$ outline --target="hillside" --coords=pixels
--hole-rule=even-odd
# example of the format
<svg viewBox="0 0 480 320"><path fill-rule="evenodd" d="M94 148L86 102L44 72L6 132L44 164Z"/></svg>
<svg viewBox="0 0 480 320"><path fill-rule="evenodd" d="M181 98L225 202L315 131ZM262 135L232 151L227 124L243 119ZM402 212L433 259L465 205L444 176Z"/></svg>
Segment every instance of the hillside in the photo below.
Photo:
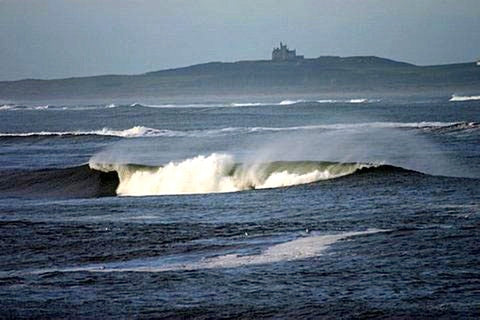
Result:
<svg viewBox="0 0 480 320"><path fill-rule="evenodd" d="M344 94L351 92L363 92L406 93L422 91L429 92L443 91L454 92L480 91L480 67L476 67L474 63L466 63L432 66L419 66L372 56L358 57L341 57L327 56L308 60L275 62L267 60L255 61L242 61L230 63L214 62L173 69L151 72L139 75L108 75L50 80L38 80L32 79L0 82L0 100L17 100L85 98L103 98L154 97L182 95L223 94L330 93Z"/></svg>

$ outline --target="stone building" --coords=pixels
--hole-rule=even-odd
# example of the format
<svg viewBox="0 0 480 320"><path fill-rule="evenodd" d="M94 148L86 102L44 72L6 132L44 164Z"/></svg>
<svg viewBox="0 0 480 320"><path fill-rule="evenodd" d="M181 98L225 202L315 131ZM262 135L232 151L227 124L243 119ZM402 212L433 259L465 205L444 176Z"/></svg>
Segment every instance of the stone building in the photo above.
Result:
<svg viewBox="0 0 480 320"><path fill-rule="evenodd" d="M276 48L273 49L272 54L272 60L275 61L293 61L305 59L303 55L299 56L300 55L296 55L296 50L289 50L286 44L284 45L281 41L280 43L280 47Z"/></svg>

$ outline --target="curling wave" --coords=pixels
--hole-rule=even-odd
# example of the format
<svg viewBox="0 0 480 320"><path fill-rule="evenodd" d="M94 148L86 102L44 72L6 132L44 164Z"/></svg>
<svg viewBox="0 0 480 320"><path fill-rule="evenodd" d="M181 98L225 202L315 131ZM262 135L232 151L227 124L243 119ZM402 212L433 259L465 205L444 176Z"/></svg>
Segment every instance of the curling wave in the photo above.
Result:
<svg viewBox="0 0 480 320"><path fill-rule="evenodd" d="M41 198L84 198L123 195L133 196L233 192L245 190L285 187L304 184L346 176L362 179L365 174L381 177L396 174L412 174L412 171L388 165L361 163L344 163L313 161L280 161L251 164L235 162L231 156L224 154L212 154L208 156L199 156L181 161L168 163L163 166L151 166L132 164L112 164L95 162L70 168L57 168L34 170L25 170L17 169L0 171L0 197Z"/></svg>
<svg viewBox="0 0 480 320"><path fill-rule="evenodd" d="M151 195L185 194L231 192L246 190L284 187L315 182L339 177L351 174L362 168L367 168L377 166L372 164L354 163L343 163L308 161L281 161L252 164L240 164L235 162L232 156L224 154L213 154L206 156L199 156L178 162L172 162L160 167L123 164L110 164L90 162L90 168L96 170L104 172L118 172L119 184L116 190L118 195L138 196Z"/></svg>

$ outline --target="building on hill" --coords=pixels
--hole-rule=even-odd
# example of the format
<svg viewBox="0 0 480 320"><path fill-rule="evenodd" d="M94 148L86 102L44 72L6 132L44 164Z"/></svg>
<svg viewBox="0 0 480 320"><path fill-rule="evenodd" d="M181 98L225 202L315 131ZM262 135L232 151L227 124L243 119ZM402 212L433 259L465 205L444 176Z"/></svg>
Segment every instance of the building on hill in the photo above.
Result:
<svg viewBox="0 0 480 320"><path fill-rule="evenodd" d="M273 49L272 54L272 61L293 61L305 59L303 55L296 55L296 50L289 50L286 44L284 45L281 41L280 43L280 47L276 48Z"/></svg>

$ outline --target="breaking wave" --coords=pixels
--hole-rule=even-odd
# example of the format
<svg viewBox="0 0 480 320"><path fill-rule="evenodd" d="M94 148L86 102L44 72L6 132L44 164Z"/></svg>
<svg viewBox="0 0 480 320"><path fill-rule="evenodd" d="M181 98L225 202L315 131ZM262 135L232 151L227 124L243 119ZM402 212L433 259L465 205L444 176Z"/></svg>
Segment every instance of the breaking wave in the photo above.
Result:
<svg viewBox="0 0 480 320"><path fill-rule="evenodd" d="M350 103L354 104L365 103L369 103L378 102L381 100L377 99L372 99L360 98L356 98L358 99L339 100L330 100L332 99L318 100L315 102L320 103Z"/></svg>
<svg viewBox="0 0 480 320"><path fill-rule="evenodd" d="M369 103L378 102L381 100L377 99L357 98L353 98L355 99L332 99L310 100L285 100L279 103L279 105L291 105L303 103L314 103L325 104L346 103L356 104L363 103Z"/></svg>
<svg viewBox="0 0 480 320"><path fill-rule="evenodd" d="M128 138L141 137L164 136L176 136L181 135L181 132L169 130L163 130L145 127L143 126L137 126L124 130L116 130L105 128L99 130L85 131L42 131L36 132L14 133L0 133L0 137L24 137L47 136L107 136Z"/></svg>
<svg viewBox="0 0 480 320"><path fill-rule="evenodd" d="M12 169L0 171L0 197L41 198L47 197L62 198L84 198L108 196L133 196L220 193L249 190L287 187L305 184L347 176L363 177L363 174L376 174L380 176L407 173L411 175L412 171L387 165L367 163L346 163L315 161L282 161L251 163L237 163L231 155L214 153L207 156L201 155L180 161L173 161L161 166L152 166L133 164L101 163L92 161L88 164L67 168L31 170Z"/></svg>
<svg viewBox="0 0 480 320"><path fill-rule="evenodd" d="M228 106L230 105L220 104L198 103L192 104L176 104L172 103L164 104L152 104L138 103L134 103L129 106L131 107L135 107L156 108L197 108L218 107L223 107Z"/></svg>
<svg viewBox="0 0 480 320"><path fill-rule="evenodd" d="M117 172L119 179L119 184L116 191L118 195L139 196L152 195L185 194L231 192L246 190L284 187L315 182L339 177L351 174L362 168L374 167L374 164L352 163L343 163L308 161L282 161L252 164L240 164L235 162L233 156L215 153L208 156L203 155L177 162L171 162L163 166L144 166L124 164L110 164L90 162L90 168L96 170L104 172Z"/></svg>
<svg viewBox="0 0 480 320"><path fill-rule="evenodd" d="M244 102L222 103L207 103L185 104L154 104L134 103L129 106L134 107L139 107L162 108L197 108L218 107L216 108L225 107L245 107L268 106L284 106L300 104L309 104L340 103L369 103L378 102L381 100L377 99L356 98L354 99L341 99L307 100L303 99L293 100L283 100L279 102Z"/></svg>
<svg viewBox="0 0 480 320"><path fill-rule="evenodd" d="M354 98L356 99L334 99L312 100L306 100L302 99L296 100L283 100L279 102L243 102L195 103L190 103L182 104L176 103L154 104L141 103L137 102L127 105L118 105L113 103L102 105L69 105L63 106L47 105L27 106L23 105L7 104L0 106L0 111L30 110L37 111L60 111L64 110L75 111L93 110L117 108L118 107L133 107L156 108L214 108L237 107L279 106L284 106L300 104L318 104L353 103L371 103L381 101L378 99Z"/></svg>
<svg viewBox="0 0 480 320"><path fill-rule="evenodd" d="M304 103L307 101L303 100L284 100L282 101L281 102L277 104L280 105L291 105L300 103Z"/></svg>
<svg viewBox="0 0 480 320"><path fill-rule="evenodd" d="M16 105L8 104L7 104L0 107L0 110L39 110L58 109L62 107L53 107L49 105L29 106Z"/></svg>
<svg viewBox="0 0 480 320"><path fill-rule="evenodd" d="M112 103L105 105L86 105L76 106L74 105L62 106L47 105L29 106L11 104L7 104L0 106L0 111L7 111L5 110L16 111L24 110L33 111L47 111L45 110L54 111L63 111L67 110L72 111L83 111L87 110L108 109L115 108L118 106Z"/></svg>
<svg viewBox="0 0 480 320"><path fill-rule="evenodd" d="M452 95L452 96L449 101L454 102L462 102L467 101L480 100L480 95L474 96L466 96Z"/></svg>
<svg viewBox="0 0 480 320"><path fill-rule="evenodd" d="M357 130L380 129L420 129L428 131L454 131L480 128L480 124L476 122L413 122L409 123L395 122L366 122L368 123L330 124L284 127L230 127L214 129L192 130L187 130L183 131L179 130L159 129L142 126L135 126L131 128L123 130L117 130L108 128L104 128L97 130L84 131L80 130L76 131L49 131L27 132L8 132L0 133L0 137L20 137L53 136L105 136L125 138L154 137L207 137L268 132L319 130Z"/></svg>
<svg viewBox="0 0 480 320"><path fill-rule="evenodd" d="M254 103L245 102L247 103L231 103L230 106L235 107L245 107L258 106L262 106L269 105L268 103L252 102Z"/></svg>
<svg viewBox="0 0 480 320"><path fill-rule="evenodd" d="M10 110L15 108L17 106L15 105L3 104L5 105L0 106L0 110Z"/></svg>

